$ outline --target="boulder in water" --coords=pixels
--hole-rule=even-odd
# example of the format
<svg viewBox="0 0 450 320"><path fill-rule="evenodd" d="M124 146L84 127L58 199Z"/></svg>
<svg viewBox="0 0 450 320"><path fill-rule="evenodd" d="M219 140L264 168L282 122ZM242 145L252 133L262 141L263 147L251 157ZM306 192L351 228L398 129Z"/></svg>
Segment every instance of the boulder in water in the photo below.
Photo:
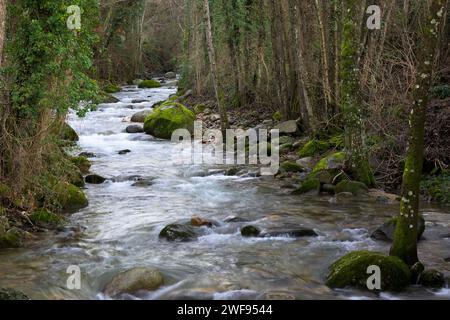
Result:
<svg viewBox="0 0 450 320"><path fill-rule="evenodd" d="M378 227L371 235L371 238L376 240L387 241L393 241L394 236L396 228L397 221L398 217L393 217L385 222L382 226ZM422 216L419 218L418 229L418 240L420 240L425 230L425 220Z"/></svg>
<svg viewBox="0 0 450 320"><path fill-rule="evenodd" d="M130 151L132 150L126 149L118 151L118 154L121 155L125 155L132 152Z"/></svg>
<svg viewBox="0 0 450 320"><path fill-rule="evenodd" d="M369 190L369 189L364 183L356 181L344 180L337 184L335 189L335 193L339 194L340 193L347 192L351 193L355 196L359 196L364 194L368 194Z"/></svg>
<svg viewBox="0 0 450 320"><path fill-rule="evenodd" d="M261 231L257 228L253 226L249 225L244 227L241 230L241 235L244 237L257 237L260 235Z"/></svg>
<svg viewBox="0 0 450 320"><path fill-rule="evenodd" d="M126 132L132 134L139 133L143 133L144 131L142 126L136 125L131 125L126 128Z"/></svg>
<svg viewBox="0 0 450 320"><path fill-rule="evenodd" d="M162 286L164 282L164 278L160 271L156 268L150 267L138 267L120 273L113 278L111 282L107 284L104 291L107 296L114 297L124 293L132 294L143 290L147 291L151 291L156 290Z"/></svg>
<svg viewBox="0 0 450 320"><path fill-rule="evenodd" d="M434 288L440 288L444 287L445 283L445 279L443 274L442 273L438 271L433 269L430 269L425 271L420 275L419 280L419 284L420 284L427 287Z"/></svg>
<svg viewBox="0 0 450 320"><path fill-rule="evenodd" d="M193 133L195 117L194 113L181 104L173 102L170 102L155 109L145 120L144 129L145 133L149 134L157 138L166 139L171 139L173 132L178 129L186 129L190 132Z"/></svg>
<svg viewBox="0 0 450 320"><path fill-rule="evenodd" d="M192 226L186 224L182 224L174 223L176 224L171 224L162 229L162 230L159 235L159 237L165 239L169 241L173 241L184 242L195 240L198 236L194 230Z"/></svg>
<svg viewBox="0 0 450 320"><path fill-rule="evenodd" d="M318 235L314 230L305 228L302 228L298 229L276 230L270 230L260 234L261 237L285 237L283 236L295 238L308 237L317 237Z"/></svg>
<svg viewBox="0 0 450 320"><path fill-rule="evenodd" d="M88 206L88 201L85 195L82 190L74 185L66 183L61 183L56 186L56 191L59 196L59 201L62 206L63 211L71 213Z"/></svg>
<svg viewBox="0 0 450 320"><path fill-rule="evenodd" d="M75 142L79 141L79 137L75 130L68 124L66 123L65 122L62 126L61 130L61 134L60 136L62 140L71 141L71 142Z"/></svg>
<svg viewBox="0 0 450 320"><path fill-rule="evenodd" d="M85 182L89 184L101 184L105 182L106 180L107 179L103 177L96 174L92 174L85 177Z"/></svg>
<svg viewBox="0 0 450 320"><path fill-rule="evenodd" d="M381 291L400 291L409 285L411 281L411 273L409 268L402 260L397 257L384 255L380 253L365 251L354 251L341 258L331 265L326 281L327 286L334 288L356 287L367 291L367 281L369 276L367 272L368 267L374 265L380 267L381 271Z"/></svg>
<svg viewBox="0 0 450 320"><path fill-rule="evenodd" d="M176 73L174 72L168 72L163 76L167 79L176 79Z"/></svg>
<svg viewBox="0 0 450 320"><path fill-rule="evenodd" d="M138 112L131 117L131 122L140 123L144 123L146 118L152 113L152 110L144 110L139 112Z"/></svg>

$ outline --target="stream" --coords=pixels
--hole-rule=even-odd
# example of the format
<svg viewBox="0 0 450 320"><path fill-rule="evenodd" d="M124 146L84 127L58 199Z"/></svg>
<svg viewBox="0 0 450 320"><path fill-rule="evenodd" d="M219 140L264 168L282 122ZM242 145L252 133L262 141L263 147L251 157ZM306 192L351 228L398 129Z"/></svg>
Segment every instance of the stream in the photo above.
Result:
<svg viewBox="0 0 450 320"><path fill-rule="evenodd" d="M130 299L450 299L450 289L433 290L413 286L401 294L382 293L378 294L356 290L331 290L323 284L328 266L339 257L352 250L364 249L387 252L390 244L371 240L370 231L398 212L398 205L386 205L362 198L353 198L343 202L330 201L331 196L292 196L283 186L283 182L270 177L226 176L220 166L180 165L171 142L157 140L146 134L130 134L123 132L130 123L123 119L150 106L176 92L176 87L164 87L156 89L139 89L129 85L115 95L121 102L100 105L97 111L90 112L82 119L71 113L68 121L80 135L79 150L94 153L92 172L108 178L104 184L85 186L90 206L67 218L67 225L61 230L42 233L25 248L0 251L0 286L19 289L33 299L108 299L101 292L110 279L120 271L139 266L155 266L164 274L165 286L154 292L143 293L136 297L125 296ZM420 258L427 267L435 268L450 276L450 263L443 260L450 257L450 208L425 204L422 209L427 225L423 241L419 243ZM204 235L192 242L174 243L159 239L158 234L165 225L196 216L220 222L219 226L206 230ZM232 216L243 217L262 229L304 227L314 229L320 237L295 239L290 237L243 238L239 230L246 223L225 223L226 218ZM66 288L67 268L72 265L80 266L82 279L80 290L70 290ZM152 180L151 186L133 186L137 177ZM117 153L128 148L130 153L121 156ZM142 103L131 103L136 99L149 100Z"/></svg>

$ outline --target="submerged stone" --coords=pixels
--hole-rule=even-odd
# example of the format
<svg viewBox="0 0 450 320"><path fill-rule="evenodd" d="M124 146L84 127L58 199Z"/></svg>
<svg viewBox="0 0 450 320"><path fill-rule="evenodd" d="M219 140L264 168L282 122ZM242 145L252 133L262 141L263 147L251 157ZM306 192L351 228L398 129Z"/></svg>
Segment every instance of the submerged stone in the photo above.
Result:
<svg viewBox="0 0 450 320"><path fill-rule="evenodd" d="M241 235L245 237L257 237L260 235L261 231L257 228L253 226L249 225L250 226L246 226L241 229Z"/></svg>
<svg viewBox="0 0 450 320"><path fill-rule="evenodd" d="M162 229L162 230L159 235L159 237L165 239L169 241L176 241L183 242L195 240L198 236L194 230L192 226L184 224L171 224Z"/></svg>
<svg viewBox="0 0 450 320"><path fill-rule="evenodd" d="M164 284L164 280L163 276L160 271L156 268L150 267L138 267L120 273L113 278L111 282L107 284L104 291L107 296L114 297L123 293L133 294L141 290L150 291L156 290Z"/></svg>

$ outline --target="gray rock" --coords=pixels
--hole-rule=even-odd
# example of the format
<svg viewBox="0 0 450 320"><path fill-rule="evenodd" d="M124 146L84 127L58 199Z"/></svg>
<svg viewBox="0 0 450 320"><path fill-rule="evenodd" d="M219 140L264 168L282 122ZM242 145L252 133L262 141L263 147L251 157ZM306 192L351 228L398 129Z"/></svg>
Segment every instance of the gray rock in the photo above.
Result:
<svg viewBox="0 0 450 320"><path fill-rule="evenodd" d="M134 114L131 118L131 122L140 123L144 123L147 116L151 114L152 112L152 110L144 110Z"/></svg>
<svg viewBox="0 0 450 320"><path fill-rule="evenodd" d="M167 79L175 79L176 77L176 73L174 72L168 72L163 76Z"/></svg>
<svg viewBox="0 0 450 320"><path fill-rule="evenodd" d="M132 134L139 133L143 133L144 131L142 126L136 125L131 125L126 128L126 132Z"/></svg>
<svg viewBox="0 0 450 320"><path fill-rule="evenodd" d="M382 226L378 227L371 235L371 238L375 240L386 241L393 241L394 236L396 227L397 220L395 219L398 219L394 217L385 222ZM418 227L418 240L420 240L425 230L425 221L423 217L420 217Z"/></svg>
<svg viewBox="0 0 450 320"><path fill-rule="evenodd" d="M224 222L229 223L238 223L249 222L249 220L244 218L235 216L233 216L226 218L224 221Z"/></svg>
<svg viewBox="0 0 450 320"><path fill-rule="evenodd" d="M275 128L279 130L280 134L294 134L298 132L298 126L296 121L295 120L292 120L288 121L282 122L276 125Z"/></svg>
<svg viewBox="0 0 450 320"><path fill-rule="evenodd" d="M142 290L151 291L156 290L161 287L164 283L163 275L161 273L157 268L149 267L137 267L120 273L114 277L110 283L106 286L104 291L107 296L114 297L124 293L132 294Z"/></svg>

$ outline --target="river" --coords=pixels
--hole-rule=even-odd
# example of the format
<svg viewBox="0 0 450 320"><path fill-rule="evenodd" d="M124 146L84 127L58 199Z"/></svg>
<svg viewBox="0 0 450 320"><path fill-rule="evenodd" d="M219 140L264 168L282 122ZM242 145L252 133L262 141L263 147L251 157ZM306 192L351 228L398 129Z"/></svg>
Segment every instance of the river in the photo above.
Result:
<svg viewBox="0 0 450 320"><path fill-rule="evenodd" d="M144 134L128 134L123 131L130 123L123 120L141 109L148 108L155 102L166 99L177 90L174 86L155 89L139 89L130 86L115 95L121 102L101 105L82 119L71 113L69 121L80 135L79 151L94 152L92 172L110 179L102 185L87 185L86 190L90 205L86 208L68 218L67 225L61 230L39 234L36 240L24 248L0 251L0 287L11 287L22 291L33 299L107 299L101 292L108 280L119 271L138 266L154 266L161 270L165 278L165 286L159 290L125 298L154 299L341 299L450 299L450 289L432 290L412 286L402 294L381 293L381 295L357 290L331 290L323 284L328 267L335 259L352 250L365 249L388 252L389 244L374 241L369 238L370 231L397 212L398 205L388 205L357 198L342 202L330 201L331 196L291 196L283 186L283 182L269 177L225 176L221 168L196 165L182 165L178 163L173 143L160 141ZM286 237L248 239L241 236L239 231L242 223L221 223L218 227L206 230L204 235L194 242L174 243L158 239L159 232L166 224L197 216L222 222L229 216L243 217L262 229L302 227L313 228L320 237L294 239ZM450 254L450 208L424 205L423 212L428 224L424 239L419 245L420 257L427 267L435 268L450 276L450 263L444 261ZM82 280L81 290L70 290L66 288L67 268L72 265L80 266ZM149 186L132 186L138 176L153 181ZM117 153L128 148L130 153L121 156ZM143 103L131 103L136 99L149 100Z"/></svg>

